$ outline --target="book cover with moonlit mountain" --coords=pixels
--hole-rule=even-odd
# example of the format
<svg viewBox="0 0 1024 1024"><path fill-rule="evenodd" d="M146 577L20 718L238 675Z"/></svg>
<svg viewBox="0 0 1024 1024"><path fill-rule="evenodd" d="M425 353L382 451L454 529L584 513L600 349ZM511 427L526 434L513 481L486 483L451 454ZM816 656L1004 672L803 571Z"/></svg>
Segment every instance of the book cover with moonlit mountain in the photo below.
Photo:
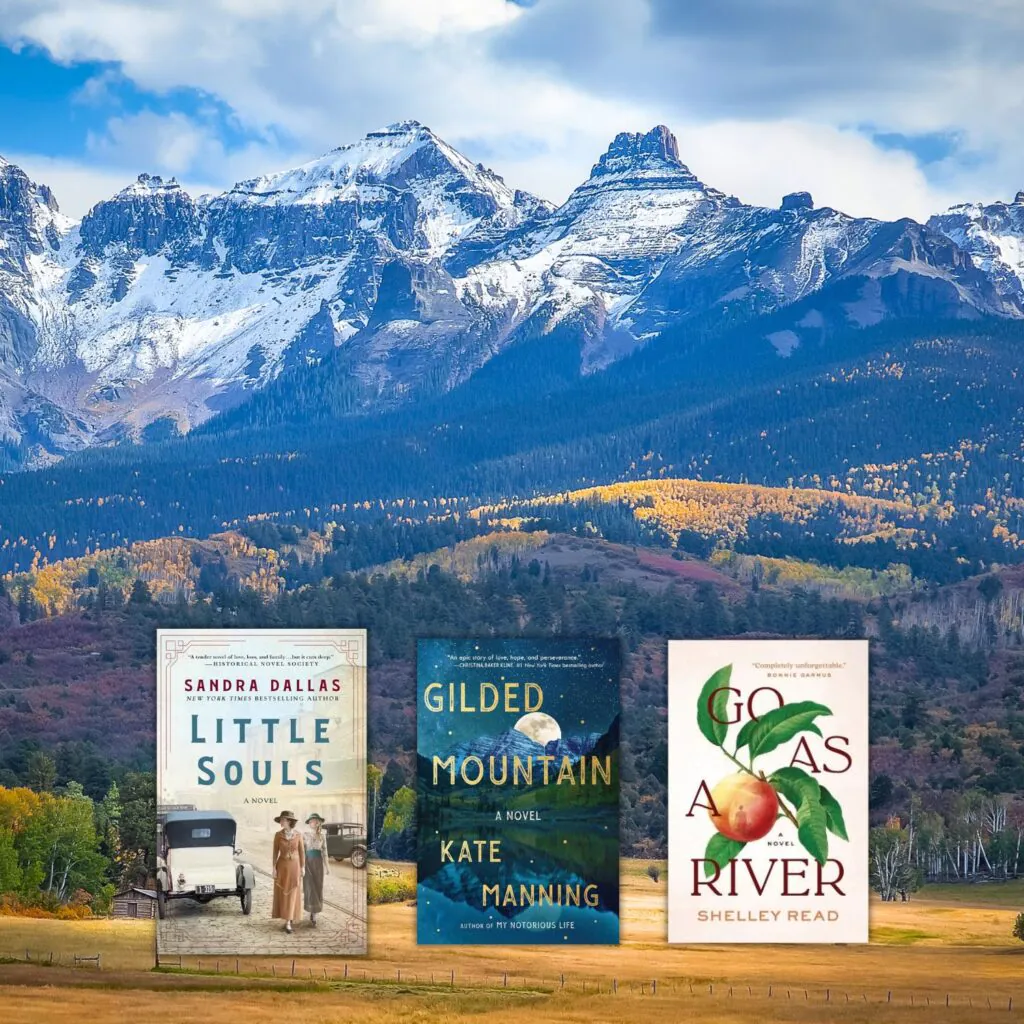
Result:
<svg viewBox="0 0 1024 1024"><path fill-rule="evenodd" d="M619 940L619 719L620 646L618 640L485 640L419 640L417 670L418 943L425 944L616 944Z"/></svg>

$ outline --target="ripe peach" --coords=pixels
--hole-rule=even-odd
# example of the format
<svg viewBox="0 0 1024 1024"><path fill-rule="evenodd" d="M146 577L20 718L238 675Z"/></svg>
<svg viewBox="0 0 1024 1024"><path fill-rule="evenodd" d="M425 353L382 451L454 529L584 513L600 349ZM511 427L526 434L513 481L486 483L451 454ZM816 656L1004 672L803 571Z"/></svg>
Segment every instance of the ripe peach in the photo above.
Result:
<svg viewBox="0 0 1024 1024"><path fill-rule="evenodd" d="M712 801L718 814L709 808L709 815L717 830L728 838L744 843L760 839L770 831L776 822L779 811L779 804L776 792L768 782L743 772L738 772L721 780L711 792Z"/></svg>

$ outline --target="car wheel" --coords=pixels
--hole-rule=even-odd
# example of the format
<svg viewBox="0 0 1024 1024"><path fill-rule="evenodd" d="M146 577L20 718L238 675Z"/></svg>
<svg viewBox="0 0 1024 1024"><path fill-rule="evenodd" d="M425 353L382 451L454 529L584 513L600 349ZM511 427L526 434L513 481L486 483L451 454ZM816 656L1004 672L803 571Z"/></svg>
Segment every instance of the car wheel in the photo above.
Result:
<svg viewBox="0 0 1024 1024"><path fill-rule="evenodd" d="M242 913L247 916L251 913L252 907L252 889L245 889L240 896Z"/></svg>
<svg viewBox="0 0 1024 1024"><path fill-rule="evenodd" d="M162 920L166 918L166 894L162 889L158 889L157 894L157 906L158 918Z"/></svg>
<svg viewBox="0 0 1024 1024"><path fill-rule="evenodd" d="M359 868L364 868L367 860L367 852L365 848L361 847L355 847L351 854L351 862L354 867Z"/></svg>

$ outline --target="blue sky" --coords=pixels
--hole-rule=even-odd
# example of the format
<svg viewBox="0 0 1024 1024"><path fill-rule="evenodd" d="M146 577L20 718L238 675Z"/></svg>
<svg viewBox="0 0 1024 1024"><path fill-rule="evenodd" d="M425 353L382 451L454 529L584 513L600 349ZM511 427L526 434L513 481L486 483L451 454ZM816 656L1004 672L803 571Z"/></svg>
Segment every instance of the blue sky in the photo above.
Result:
<svg viewBox="0 0 1024 1024"><path fill-rule="evenodd" d="M777 203L783 192L810 189L818 200L858 214L925 216L957 200L1009 198L1023 185L1024 7L1013 0L905 0L898 6L879 0L687 0L302 0L0 0L0 153L53 187L63 208L75 217L143 171L175 175L196 192L222 188L242 178L293 165L396 119L418 118L469 155L492 166L511 183L558 201L580 182L615 133L666 123L678 134L682 157L703 180L750 202Z"/></svg>

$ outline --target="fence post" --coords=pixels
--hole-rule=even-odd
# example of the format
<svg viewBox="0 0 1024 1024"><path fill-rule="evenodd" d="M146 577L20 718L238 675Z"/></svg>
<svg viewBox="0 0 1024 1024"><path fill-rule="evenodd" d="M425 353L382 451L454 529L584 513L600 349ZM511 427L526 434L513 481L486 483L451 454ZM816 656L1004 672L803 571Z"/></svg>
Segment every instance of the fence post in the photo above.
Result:
<svg viewBox="0 0 1024 1024"><path fill-rule="evenodd" d="M657 979L653 979L651 985L652 983L652 995L656 995L657 985Z"/></svg>
<svg viewBox="0 0 1024 1024"><path fill-rule="evenodd" d="M613 994L617 994L617 979L613 978L612 983L612 992Z"/></svg>
<svg viewBox="0 0 1024 1024"><path fill-rule="evenodd" d="M291 976L294 977L295 973L296 962L293 958L291 965Z"/></svg>

